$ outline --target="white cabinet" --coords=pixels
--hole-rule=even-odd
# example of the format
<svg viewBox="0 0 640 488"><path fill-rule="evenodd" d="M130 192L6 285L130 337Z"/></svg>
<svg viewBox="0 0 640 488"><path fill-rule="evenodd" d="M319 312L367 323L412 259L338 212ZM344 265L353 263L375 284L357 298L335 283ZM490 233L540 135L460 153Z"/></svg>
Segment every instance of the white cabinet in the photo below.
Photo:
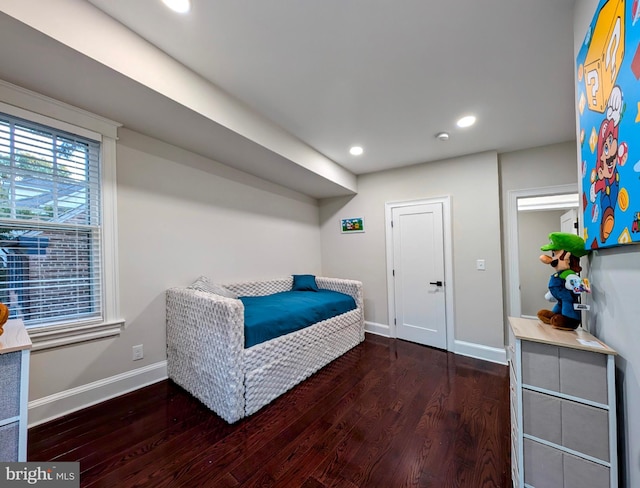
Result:
<svg viewBox="0 0 640 488"><path fill-rule="evenodd" d="M4 333L0 337L0 462L26 461L27 447L27 422L29 361L31 342L21 320L9 320L4 326Z"/></svg>
<svg viewBox="0 0 640 488"><path fill-rule="evenodd" d="M560 331L535 320L510 317L509 346L511 417L512 478L514 487L555 488L614 488L618 487L615 391L615 351L581 328L576 331Z"/></svg>

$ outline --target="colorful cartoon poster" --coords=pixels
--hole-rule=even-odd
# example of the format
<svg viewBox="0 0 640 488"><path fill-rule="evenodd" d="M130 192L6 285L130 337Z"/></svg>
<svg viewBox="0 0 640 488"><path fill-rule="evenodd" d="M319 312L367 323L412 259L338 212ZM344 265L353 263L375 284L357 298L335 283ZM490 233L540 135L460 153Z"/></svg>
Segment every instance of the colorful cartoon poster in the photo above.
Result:
<svg viewBox="0 0 640 488"><path fill-rule="evenodd" d="M584 238L589 249L597 249L636 242L640 241L640 8L638 0L602 0L598 6L576 60L578 86L577 91L580 143L582 209L584 213Z"/></svg>
<svg viewBox="0 0 640 488"><path fill-rule="evenodd" d="M364 217L359 217L356 218L341 219L341 233L360 233L364 232Z"/></svg>

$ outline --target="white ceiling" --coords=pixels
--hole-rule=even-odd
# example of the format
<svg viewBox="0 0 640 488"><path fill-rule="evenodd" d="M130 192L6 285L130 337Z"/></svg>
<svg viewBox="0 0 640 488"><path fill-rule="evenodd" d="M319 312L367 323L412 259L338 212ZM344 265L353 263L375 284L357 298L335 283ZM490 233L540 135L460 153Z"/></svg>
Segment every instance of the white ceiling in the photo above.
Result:
<svg viewBox="0 0 640 488"><path fill-rule="evenodd" d="M571 140L575 137L573 70L573 0L324 0L320 1L284 0L255 1L227 0L192 0L193 10L186 16L171 12L158 0L87 0L89 2L261 116L356 175L364 173L491 150L499 153ZM25 66L5 52L0 58L0 78L98 112L137 130L245 170L256 162L234 161L232 148L220 154L208 152L201 137L174 134L157 122L159 107L176 109L180 103L137 83L134 89L130 79L83 56L65 46L42 45L44 36L22 25L5 15L0 16L0 43L3 30L12 29L30 40L21 55L37 56L46 51L81 66L84 74L105 85L117 84L119 90L104 92L124 97L125 92L144 105L134 112L108 98L95 107L77 86L71 94L63 76L47 73L40 82ZM345 193L343 184L338 191L317 182L319 190L286 185L316 197ZM479 122L467 130L454 127L457 118L468 113L476 115ZM184 110L185 123L211 125L198 112ZM363 145L365 152L358 158L347 153L352 144ZM433 136L442 130L452 133L448 142L441 142ZM75 8L86 0L54 0ZM11 1L0 0L0 10L7 12ZM117 45L123 53L128 47ZM54 72L57 63L49 62Z"/></svg>

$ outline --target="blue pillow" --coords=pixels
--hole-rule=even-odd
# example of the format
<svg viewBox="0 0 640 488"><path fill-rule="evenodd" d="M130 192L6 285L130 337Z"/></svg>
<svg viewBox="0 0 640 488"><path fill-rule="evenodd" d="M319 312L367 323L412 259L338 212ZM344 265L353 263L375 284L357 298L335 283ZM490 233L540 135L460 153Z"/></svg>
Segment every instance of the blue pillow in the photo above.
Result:
<svg viewBox="0 0 640 488"><path fill-rule="evenodd" d="M292 275L293 281L292 291L313 291L317 293L318 289L314 275L310 275Z"/></svg>

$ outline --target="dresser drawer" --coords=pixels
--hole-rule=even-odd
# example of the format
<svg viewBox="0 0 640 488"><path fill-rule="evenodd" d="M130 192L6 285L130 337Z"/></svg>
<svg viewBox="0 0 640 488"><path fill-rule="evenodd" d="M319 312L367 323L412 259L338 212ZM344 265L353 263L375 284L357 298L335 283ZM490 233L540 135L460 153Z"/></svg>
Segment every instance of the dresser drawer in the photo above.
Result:
<svg viewBox="0 0 640 488"><path fill-rule="evenodd" d="M0 420L15 417L19 415L20 405L20 397L19 393L21 366L21 352L13 352L0 355Z"/></svg>
<svg viewBox="0 0 640 488"><path fill-rule="evenodd" d="M562 445L562 413L561 400L555 397L529 390L523 389L523 433L560 445Z"/></svg>
<svg viewBox="0 0 640 488"><path fill-rule="evenodd" d="M521 345L522 351L521 359L522 365L522 377L523 385L530 385L557 392L560 391L559 354L558 347L529 341L522 341Z"/></svg>
<svg viewBox="0 0 640 488"><path fill-rule="evenodd" d="M563 456L564 488L610 488L610 468L592 462L566 453Z"/></svg>
<svg viewBox="0 0 640 488"><path fill-rule="evenodd" d="M524 439L524 483L537 488L560 488L564 487L563 474L563 452L553 448L528 439Z"/></svg>
<svg viewBox="0 0 640 488"><path fill-rule="evenodd" d="M607 355L601 354L569 348L561 348L559 354L560 380L560 391L565 394L581 398L606 405L608 403L607 374Z"/></svg>
<svg viewBox="0 0 640 488"><path fill-rule="evenodd" d="M573 455L528 439L524 439L524 480L526 484L536 488L610 488L610 471L608 467L589 461Z"/></svg>
<svg viewBox="0 0 640 488"><path fill-rule="evenodd" d="M608 434L609 424L608 411L587 405L525 389L523 393L523 432L538 438L604 461L609 461L609 443Z"/></svg>
<svg viewBox="0 0 640 488"><path fill-rule="evenodd" d="M606 355L575 349L527 341L522 341L522 379L524 385L529 385L607 405L608 392L607 387L607 359Z"/></svg>
<svg viewBox="0 0 640 488"><path fill-rule="evenodd" d="M562 445L573 450L604 461L610 462L609 429L609 418L608 411L590 406L566 400L562 400Z"/></svg>
<svg viewBox="0 0 640 488"><path fill-rule="evenodd" d="M15 422L0 427L0 462L13 462L18 461L18 449L19 427L19 422Z"/></svg>

